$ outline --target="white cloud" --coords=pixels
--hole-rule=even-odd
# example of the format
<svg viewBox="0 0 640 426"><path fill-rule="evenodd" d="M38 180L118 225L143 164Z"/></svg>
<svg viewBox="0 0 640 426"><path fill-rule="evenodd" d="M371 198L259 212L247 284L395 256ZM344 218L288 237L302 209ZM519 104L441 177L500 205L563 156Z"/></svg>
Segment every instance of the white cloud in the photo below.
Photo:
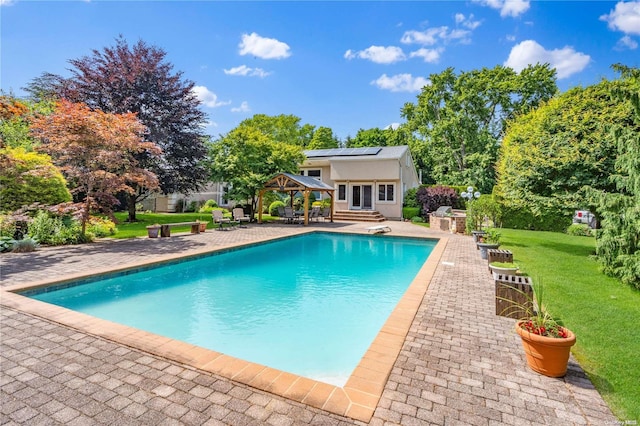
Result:
<svg viewBox="0 0 640 426"><path fill-rule="evenodd" d="M400 61L403 61L407 58L401 48L394 46L370 46L369 48L355 52L349 49L345 52L344 57L347 59L351 59L355 58L366 59L376 63L388 64Z"/></svg>
<svg viewBox="0 0 640 426"><path fill-rule="evenodd" d="M612 30L618 30L626 34L640 34L640 1L633 1L629 2L620 1L616 5L614 10L607 14L600 16L600 20L608 22L608 27Z"/></svg>
<svg viewBox="0 0 640 426"><path fill-rule="evenodd" d="M433 49L421 48L416 51L410 53L411 58L415 57L419 57L423 58L424 62L431 63L437 63L443 50L442 48Z"/></svg>
<svg viewBox="0 0 640 426"><path fill-rule="evenodd" d="M12 0L0 0L0 6L9 6L13 4L15 2Z"/></svg>
<svg viewBox="0 0 640 426"><path fill-rule="evenodd" d="M518 72L525 68L526 66L538 63L549 63L551 67L556 69L558 79L566 78L583 70L588 65L591 60L590 56L580 52L575 51L572 47L566 46L561 49L547 50L542 46L533 40L526 40L514 46L511 51L504 65L512 68Z"/></svg>
<svg viewBox="0 0 640 426"><path fill-rule="evenodd" d="M516 17L522 14L528 10L530 6L530 0L473 0L473 1L492 8L500 10L500 16L503 17L511 16L512 17Z"/></svg>
<svg viewBox="0 0 640 426"><path fill-rule="evenodd" d="M276 39L262 37L254 32L250 34L243 34L241 43L239 45L240 50L239 55L252 55L264 59L281 59L289 57L291 55L289 45Z"/></svg>
<svg viewBox="0 0 640 426"><path fill-rule="evenodd" d="M474 20L474 16L475 15L471 14L467 17L465 17L465 15L461 13L457 13L455 16L455 23L463 26L471 30L475 30L477 28L481 25L481 21L477 20Z"/></svg>
<svg viewBox="0 0 640 426"><path fill-rule="evenodd" d="M397 130L400 126L400 123L396 122L394 122L384 127L383 131L384 130L391 129L393 130Z"/></svg>
<svg viewBox="0 0 640 426"><path fill-rule="evenodd" d="M204 105L207 107L213 108L221 106L231 104L230 100L226 102L220 101L219 102L216 94L210 91L204 86L194 86L192 90L193 92L202 103Z"/></svg>
<svg viewBox="0 0 640 426"><path fill-rule="evenodd" d="M454 40L458 40L463 43L468 43L471 32L467 30L457 29L450 31L447 26L443 26L439 27L430 28L424 31L418 31L414 30L406 31L401 38L401 42L405 44L418 44L428 46L436 45L439 41L444 41L446 42Z"/></svg>
<svg viewBox="0 0 640 426"><path fill-rule="evenodd" d="M245 101L243 101L239 107L237 107L231 108L231 112L247 112L251 111L251 110L247 102Z"/></svg>
<svg viewBox="0 0 640 426"><path fill-rule="evenodd" d="M244 65L240 65L242 66L235 67L228 69L224 69L224 73L228 75L248 76L252 77L253 76L263 78L271 74L270 72L267 72L261 68L251 68Z"/></svg>
<svg viewBox="0 0 640 426"><path fill-rule="evenodd" d="M634 50L638 48L638 43L628 35L625 35L617 42L616 47L617 50Z"/></svg>
<svg viewBox="0 0 640 426"><path fill-rule="evenodd" d="M401 74L390 76L384 74L376 80L372 81L371 84L376 86L381 89L396 92L418 92L425 86L430 84L428 80L422 77L414 77L410 74Z"/></svg>

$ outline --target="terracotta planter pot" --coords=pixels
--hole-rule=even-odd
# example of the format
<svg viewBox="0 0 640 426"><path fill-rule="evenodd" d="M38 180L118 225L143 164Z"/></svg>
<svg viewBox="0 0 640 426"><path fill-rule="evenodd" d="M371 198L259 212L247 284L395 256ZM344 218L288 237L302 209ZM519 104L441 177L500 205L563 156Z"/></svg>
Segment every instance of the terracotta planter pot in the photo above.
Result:
<svg viewBox="0 0 640 426"><path fill-rule="evenodd" d="M529 367L539 373L551 377L562 377L566 374L569 356L570 356L570 348L576 343L576 337L574 333L566 328L569 337L565 338L556 338L537 335L529 332L520 327L520 321L516 325L516 332L520 335L523 347Z"/></svg>
<svg viewBox="0 0 640 426"><path fill-rule="evenodd" d="M203 233L204 232L206 231L207 226L208 222L200 222L199 225L199 232Z"/></svg>

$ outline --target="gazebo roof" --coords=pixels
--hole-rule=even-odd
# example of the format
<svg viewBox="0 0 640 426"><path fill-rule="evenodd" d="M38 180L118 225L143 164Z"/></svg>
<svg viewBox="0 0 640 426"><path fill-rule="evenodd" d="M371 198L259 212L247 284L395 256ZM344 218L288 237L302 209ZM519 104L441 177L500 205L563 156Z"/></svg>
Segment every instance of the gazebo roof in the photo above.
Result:
<svg viewBox="0 0 640 426"><path fill-rule="evenodd" d="M289 191L302 191L306 190L321 191L328 191L333 192L335 191L333 187L313 177L299 175L295 175L290 173L280 173L272 178L264 184L263 188L268 190Z"/></svg>

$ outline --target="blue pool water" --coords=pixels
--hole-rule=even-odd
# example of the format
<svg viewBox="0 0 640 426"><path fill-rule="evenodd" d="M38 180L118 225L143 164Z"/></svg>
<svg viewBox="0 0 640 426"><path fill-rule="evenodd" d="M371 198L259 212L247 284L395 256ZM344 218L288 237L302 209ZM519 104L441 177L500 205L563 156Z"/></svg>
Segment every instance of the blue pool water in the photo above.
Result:
<svg viewBox="0 0 640 426"><path fill-rule="evenodd" d="M390 237L313 233L130 273L36 294L30 294L33 298L227 354L232 356L340 386L344 384L438 241Z"/></svg>

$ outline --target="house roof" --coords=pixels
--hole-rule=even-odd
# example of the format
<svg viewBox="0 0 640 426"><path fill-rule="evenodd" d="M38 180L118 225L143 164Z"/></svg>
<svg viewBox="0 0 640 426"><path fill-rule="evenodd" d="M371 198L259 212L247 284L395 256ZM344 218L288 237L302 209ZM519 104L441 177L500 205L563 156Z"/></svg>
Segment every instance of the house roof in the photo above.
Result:
<svg viewBox="0 0 640 426"><path fill-rule="evenodd" d="M305 150L304 153L309 160L329 160L336 161L345 160L345 161L360 160L400 159L409 148L406 144L399 146L372 147L354 148L341 148L331 149L309 150Z"/></svg>
<svg viewBox="0 0 640 426"><path fill-rule="evenodd" d="M333 187L312 177L292 174L288 173L281 173L276 175L264 184L264 189L286 191L301 191L305 189L308 189L316 191L334 191Z"/></svg>

